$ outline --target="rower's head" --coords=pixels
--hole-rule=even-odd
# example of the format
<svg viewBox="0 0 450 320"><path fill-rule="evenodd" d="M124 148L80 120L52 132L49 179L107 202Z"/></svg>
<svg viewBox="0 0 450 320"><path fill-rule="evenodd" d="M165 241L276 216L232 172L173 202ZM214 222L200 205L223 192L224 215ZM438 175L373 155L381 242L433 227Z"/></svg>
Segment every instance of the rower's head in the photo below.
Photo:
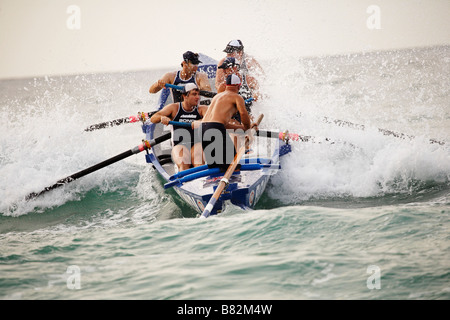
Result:
<svg viewBox="0 0 450 320"><path fill-rule="evenodd" d="M226 47L223 51L227 53L227 56L231 57L242 56L243 52L244 52L244 48L243 44L241 40L235 39L237 40L232 40L228 43Z"/></svg>
<svg viewBox="0 0 450 320"><path fill-rule="evenodd" d="M226 89L229 90L237 92L239 91L241 84L241 80L238 76L234 74L231 74L227 76L226 81Z"/></svg>
<svg viewBox="0 0 450 320"><path fill-rule="evenodd" d="M224 73L226 76L230 74L236 74L238 73L240 69L240 65L234 57L227 57L224 61L219 67L218 65L218 69L223 69Z"/></svg>
<svg viewBox="0 0 450 320"><path fill-rule="evenodd" d="M186 51L183 55L183 61L181 64L181 66L185 69L187 69L184 71L189 71L193 72L197 70L198 69L198 65L202 62L199 59L199 55L198 53L194 53L191 51Z"/></svg>
<svg viewBox="0 0 450 320"><path fill-rule="evenodd" d="M183 101L187 103L189 107L198 105L198 104L200 100L200 93L199 89L197 85L193 83L189 83L184 86L184 92L182 93Z"/></svg>

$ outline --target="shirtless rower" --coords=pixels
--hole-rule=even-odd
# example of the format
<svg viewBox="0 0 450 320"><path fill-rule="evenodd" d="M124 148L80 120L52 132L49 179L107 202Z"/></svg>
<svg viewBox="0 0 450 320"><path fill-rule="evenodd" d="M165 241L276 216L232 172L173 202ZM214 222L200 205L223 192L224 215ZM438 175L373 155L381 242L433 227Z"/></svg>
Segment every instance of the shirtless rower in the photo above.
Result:
<svg viewBox="0 0 450 320"><path fill-rule="evenodd" d="M227 129L239 129L246 131L257 124L251 123L249 115L246 109L244 99L238 94L241 83L240 78L233 74L226 77L226 86L225 91L219 93L214 97L201 122L202 145L206 162L210 168L217 167L226 170L236 154L236 150L235 146L226 130ZM240 113L242 123L230 122L231 119L236 112Z"/></svg>

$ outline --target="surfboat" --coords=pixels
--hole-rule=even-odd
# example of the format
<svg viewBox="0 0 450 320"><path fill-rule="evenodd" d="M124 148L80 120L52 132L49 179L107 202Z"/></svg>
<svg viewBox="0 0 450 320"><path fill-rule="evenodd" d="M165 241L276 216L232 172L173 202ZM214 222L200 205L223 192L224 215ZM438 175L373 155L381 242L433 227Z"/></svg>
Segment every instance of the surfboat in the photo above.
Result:
<svg viewBox="0 0 450 320"><path fill-rule="evenodd" d="M260 136L255 136L249 152L240 161L241 169L232 175L227 186L212 210L211 216L221 212L230 203L243 209L253 209L264 192L271 176L280 169L280 156L290 152L290 144L284 144L278 139L272 139ZM210 169L207 165L192 168L179 172L177 166L172 162L171 155L172 144L170 139L156 145L146 152L146 162L153 165L163 180L165 189L171 188L191 207L200 214L203 212L224 173L217 168ZM154 124L148 120L141 126L148 142L171 131L171 126L166 126L160 123ZM199 53L202 62L199 66L199 71L207 74L213 89L217 63L214 59ZM159 101L159 110L172 101L169 89L163 89ZM208 100L202 97L201 104L208 104Z"/></svg>

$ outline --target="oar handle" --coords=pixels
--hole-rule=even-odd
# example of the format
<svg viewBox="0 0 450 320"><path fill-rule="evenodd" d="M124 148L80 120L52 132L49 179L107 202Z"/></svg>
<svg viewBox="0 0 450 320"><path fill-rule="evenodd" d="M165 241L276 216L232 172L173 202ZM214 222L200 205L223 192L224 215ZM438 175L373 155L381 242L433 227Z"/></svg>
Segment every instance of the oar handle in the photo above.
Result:
<svg viewBox="0 0 450 320"><path fill-rule="evenodd" d="M179 86L167 83L165 85L166 88L170 88L175 89L181 91L183 91L183 93L185 89L184 86Z"/></svg>
<svg viewBox="0 0 450 320"><path fill-rule="evenodd" d="M191 128L192 128L192 124L189 122L190 123L185 122L171 121L169 121L169 124L180 127Z"/></svg>

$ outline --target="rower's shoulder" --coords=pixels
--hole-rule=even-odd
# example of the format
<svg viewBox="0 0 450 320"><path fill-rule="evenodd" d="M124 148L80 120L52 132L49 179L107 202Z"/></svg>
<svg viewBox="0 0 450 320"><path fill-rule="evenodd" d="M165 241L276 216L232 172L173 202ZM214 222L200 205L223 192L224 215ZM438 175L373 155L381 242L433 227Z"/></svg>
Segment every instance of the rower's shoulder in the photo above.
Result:
<svg viewBox="0 0 450 320"><path fill-rule="evenodd" d="M226 90L219 93L218 93L213 97L212 102L220 101L223 102L229 100L231 97L228 91Z"/></svg>
<svg viewBox="0 0 450 320"><path fill-rule="evenodd" d="M218 93L213 97L212 101L218 100L222 98L226 93L226 91L223 91Z"/></svg>
<svg viewBox="0 0 450 320"><path fill-rule="evenodd" d="M163 109L170 110L172 111L177 110L177 112L179 108L179 104L177 101L176 103L172 103L165 106Z"/></svg>
<svg viewBox="0 0 450 320"><path fill-rule="evenodd" d="M245 101L241 95L237 93L235 93L235 99L237 100L245 103Z"/></svg>
<svg viewBox="0 0 450 320"><path fill-rule="evenodd" d="M172 80L174 79L178 71L170 71L166 73L165 73L163 77L164 78L168 78Z"/></svg>
<svg viewBox="0 0 450 320"><path fill-rule="evenodd" d="M228 56L221 58L217 64L217 66L219 66L224 62L227 57Z"/></svg>
<svg viewBox="0 0 450 320"><path fill-rule="evenodd" d="M208 80L208 75L203 71L198 71L200 72L196 72L196 79L199 79Z"/></svg>
<svg viewBox="0 0 450 320"><path fill-rule="evenodd" d="M236 102L240 100L243 100L242 96L235 92L226 90L225 91L220 94L222 94L225 96L223 97L227 99L231 102Z"/></svg>
<svg viewBox="0 0 450 320"><path fill-rule="evenodd" d="M261 70L262 72L262 67L261 65L253 56L245 54L245 60L248 66L249 67L254 69Z"/></svg>

